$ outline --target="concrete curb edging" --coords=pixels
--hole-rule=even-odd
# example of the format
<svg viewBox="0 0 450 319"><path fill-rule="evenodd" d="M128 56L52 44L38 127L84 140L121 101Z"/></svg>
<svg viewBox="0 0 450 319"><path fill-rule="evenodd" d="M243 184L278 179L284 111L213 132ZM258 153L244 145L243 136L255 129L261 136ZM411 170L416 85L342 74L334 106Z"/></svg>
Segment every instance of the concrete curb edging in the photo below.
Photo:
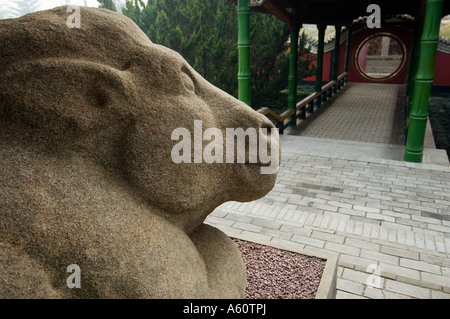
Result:
<svg viewBox="0 0 450 319"><path fill-rule="evenodd" d="M321 251L315 251L308 249L298 247L294 244L290 244L285 242L279 242L269 241L259 238L255 240L254 236L247 236L244 234L239 234L233 233L227 235L234 238L247 241L272 247L283 250L294 252L299 254L326 260L324 271L323 271L319 286L316 293L315 299L336 299L336 293L337 269L338 267L338 254Z"/></svg>

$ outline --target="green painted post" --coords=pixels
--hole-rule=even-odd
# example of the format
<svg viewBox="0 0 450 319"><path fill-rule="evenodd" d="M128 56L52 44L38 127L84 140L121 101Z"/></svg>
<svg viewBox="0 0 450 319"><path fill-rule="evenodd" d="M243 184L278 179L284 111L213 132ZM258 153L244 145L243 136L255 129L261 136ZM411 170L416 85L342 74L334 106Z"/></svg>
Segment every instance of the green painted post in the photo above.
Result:
<svg viewBox="0 0 450 319"><path fill-rule="evenodd" d="M349 68L350 53L351 47L351 38L352 32L351 28L347 28L347 33L346 48L345 57L344 72L347 72L348 74Z"/></svg>
<svg viewBox="0 0 450 319"><path fill-rule="evenodd" d="M427 0L425 18L420 44L420 56L418 64L416 76L413 83L412 102L404 160L410 162L422 162L426 127L428 116L429 100L434 74L434 66L436 53L439 37L439 30L444 0Z"/></svg>
<svg viewBox="0 0 450 319"><path fill-rule="evenodd" d="M335 28L336 31L335 36L335 41L334 56L333 65L332 80L336 81L338 76L339 68L339 63L340 43L341 27L340 25L336 25Z"/></svg>
<svg viewBox="0 0 450 319"><path fill-rule="evenodd" d="M420 25L420 21L416 21L414 27L413 33L413 37L411 53L411 59L410 64L408 69L407 88L407 95L408 99L406 109L406 117L408 120L412 105L412 95L414 84L415 77L419 61L420 51L420 39L421 35L420 32L421 30Z"/></svg>
<svg viewBox="0 0 450 319"><path fill-rule="evenodd" d="M288 88L288 109L292 109L296 112L297 94L297 89L298 81L297 77L298 61L298 39L299 27L298 25L294 25L292 30L290 34L290 42L289 65ZM296 126L296 114L294 111L294 115L290 117L291 121L291 125Z"/></svg>
<svg viewBox="0 0 450 319"><path fill-rule="evenodd" d="M323 72L323 60L324 44L324 40L326 25L317 25L318 33L318 43L317 54L316 73L315 90L316 92L320 92L322 88ZM317 99L317 106L321 107L321 95L319 95Z"/></svg>
<svg viewBox="0 0 450 319"><path fill-rule="evenodd" d="M406 137L409 123L409 119L412 102L412 95L415 76L419 59L420 29L420 21L415 21L413 29L412 41L409 54L408 69L407 77L406 82L406 92L405 115L405 122L402 136L405 140L406 145Z"/></svg>
<svg viewBox="0 0 450 319"><path fill-rule="evenodd" d="M337 81L339 70L340 47L340 45L341 25L336 25L335 28L336 31L335 36L335 41L334 56L332 72L332 79L333 81ZM338 89L340 86L337 82L333 87L332 93L336 93Z"/></svg>
<svg viewBox="0 0 450 319"><path fill-rule="evenodd" d="M251 106L250 91L250 22L250 11L248 5L248 0L238 0L238 99Z"/></svg>

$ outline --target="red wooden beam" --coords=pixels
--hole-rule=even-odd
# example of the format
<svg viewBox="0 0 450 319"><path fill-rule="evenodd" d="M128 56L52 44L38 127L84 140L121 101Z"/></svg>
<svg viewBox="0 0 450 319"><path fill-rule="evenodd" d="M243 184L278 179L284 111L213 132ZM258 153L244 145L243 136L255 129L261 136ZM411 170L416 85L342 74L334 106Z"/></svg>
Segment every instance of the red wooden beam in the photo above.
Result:
<svg viewBox="0 0 450 319"><path fill-rule="evenodd" d="M267 0L263 3L263 7L269 12L280 20L286 23L291 32L292 31L293 31L295 23L297 23L295 16L288 11L277 2L273 3L271 0Z"/></svg>

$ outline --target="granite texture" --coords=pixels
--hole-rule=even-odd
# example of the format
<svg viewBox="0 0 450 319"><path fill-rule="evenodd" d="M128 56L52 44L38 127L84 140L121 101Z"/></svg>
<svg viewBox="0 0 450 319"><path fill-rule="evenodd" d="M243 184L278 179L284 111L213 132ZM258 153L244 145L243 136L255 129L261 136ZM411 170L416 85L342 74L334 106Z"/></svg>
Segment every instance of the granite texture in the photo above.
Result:
<svg viewBox="0 0 450 319"><path fill-rule="evenodd" d="M171 149L177 141L171 140L171 131L182 126L192 131L195 120L202 120L203 128L273 127L269 121L246 105L210 84L191 68L178 53L152 42L128 17L107 10L81 7L79 28L69 28L66 23L70 14L65 6L0 22L0 298L241 298L245 295L246 280L245 267L238 250L231 240L219 230L203 223L207 215L223 202L231 200L248 201L264 196L274 186L276 174L260 174L260 166L256 164L174 163L171 159ZM80 266L81 288L68 288L66 280L71 274L66 270L71 263Z"/></svg>

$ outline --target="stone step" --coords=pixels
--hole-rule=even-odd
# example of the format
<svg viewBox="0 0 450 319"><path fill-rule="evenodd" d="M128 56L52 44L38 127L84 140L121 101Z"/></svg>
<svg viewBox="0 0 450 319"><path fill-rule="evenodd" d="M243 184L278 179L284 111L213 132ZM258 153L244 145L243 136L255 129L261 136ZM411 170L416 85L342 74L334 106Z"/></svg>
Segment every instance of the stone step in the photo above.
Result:
<svg viewBox="0 0 450 319"><path fill-rule="evenodd" d="M359 217L355 220L352 216L329 212L320 213L285 207L281 205L267 204L259 202L244 203L234 202L228 202L218 207L206 221L216 225L224 225L258 233L271 234L276 237L285 238L300 235L305 237L305 244L310 244L311 240L306 239L315 230L329 235L326 240L333 240L332 236L341 236L354 235L372 240L378 240L444 253L450 253L450 226L439 226L434 230L425 229L397 224L383 220L384 215L378 219ZM273 230L272 232L263 232L264 227ZM370 208L365 208L369 214Z"/></svg>
<svg viewBox="0 0 450 319"><path fill-rule="evenodd" d="M400 144L392 144L354 141L303 136L289 135L280 135L280 139L283 152L282 154L300 154L326 157L349 160L370 161L379 160L386 160L403 161L403 158L405 146ZM441 149L425 148L424 151L423 164L450 165L446 151Z"/></svg>

